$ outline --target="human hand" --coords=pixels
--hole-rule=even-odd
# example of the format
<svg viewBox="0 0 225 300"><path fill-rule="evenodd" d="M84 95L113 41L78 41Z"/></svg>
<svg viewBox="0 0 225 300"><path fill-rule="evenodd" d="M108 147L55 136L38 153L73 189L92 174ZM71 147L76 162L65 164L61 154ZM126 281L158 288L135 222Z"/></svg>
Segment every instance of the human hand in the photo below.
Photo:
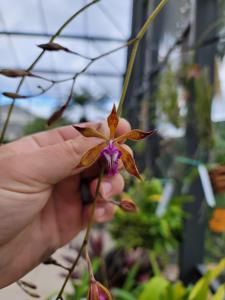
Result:
<svg viewBox="0 0 225 300"><path fill-rule="evenodd" d="M0 147L0 270L0 288L5 286L17 280L51 255L55 250L68 242L82 230L87 223L90 212L90 205L82 205L80 185L82 179L90 179L90 193L94 195L96 187L99 168L97 164L86 170L76 169L80 161L82 154L99 142L96 138L89 139L82 137L71 125L60 128L32 135ZM124 185L122 176L118 175L111 177L104 177L100 189L102 196L106 199L122 192ZM101 199L97 204L94 218L95 222L103 222L112 218L114 209L110 203ZM130 129L128 123L124 120L120 120L117 134L125 133ZM107 128L104 123L88 123L81 125L91 127L104 132Z"/></svg>

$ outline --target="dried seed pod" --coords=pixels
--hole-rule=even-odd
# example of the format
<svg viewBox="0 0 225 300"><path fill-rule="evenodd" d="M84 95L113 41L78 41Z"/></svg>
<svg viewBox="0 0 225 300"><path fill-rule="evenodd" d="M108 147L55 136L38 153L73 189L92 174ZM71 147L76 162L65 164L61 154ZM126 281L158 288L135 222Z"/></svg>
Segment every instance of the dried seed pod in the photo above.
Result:
<svg viewBox="0 0 225 300"><path fill-rule="evenodd" d="M34 75L30 72L25 70L13 69L1 69L0 72L1 75L13 78L19 77L32 76Z"/></svg>
<svg viewBox="0 0 225 300"><path fill-rule="evenodd" d="M4 95L6 97L13 99L25 99L29 97L15 93L11 92L3 92L2 95Z"/></svg>
<svg viewBox="0 0 225 300"><path fill-rule="evenodd" d="M23 281L19 280L21 281L17 281L17 283L22 290L28 295L31 297L36 298L40 298L40 295L35 292L31 291L34 289L36 289L36 286L31 283L30 283Z"/></svg>
<svg viewBox="0 0 225 300"><path fill-rule="evenodd" d="M22 285L27 287L31 289L37 289L37 286L34 284L30 282L22 280L20 280L20 282Z"/></svg>
<svg viewBox="0 0 225 300"><path fill-rule="evenodd" d="M65 110L67 106L65 105L64 105L61 107L51 115L47 122L47 125L50 126L55 122L63 115L64 111Z"/></svg>
<svg viewBox="0 0 225 300"><path fill-rule="evenodd" d="M68 48L64 47L57 43L52 42L48 42L50 43L42 44L38 45L38 47L44 50L51 51L58 51L62 50L63 51L70 52L70 50Z"/></svg>

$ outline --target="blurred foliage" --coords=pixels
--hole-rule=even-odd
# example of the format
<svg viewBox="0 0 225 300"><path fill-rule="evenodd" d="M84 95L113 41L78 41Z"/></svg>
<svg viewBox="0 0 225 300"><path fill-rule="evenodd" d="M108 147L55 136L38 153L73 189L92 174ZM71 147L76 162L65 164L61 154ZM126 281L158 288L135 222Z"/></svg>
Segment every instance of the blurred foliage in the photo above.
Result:
<svg viewBox="0 0 225 300"><path fill-rule="evenodd" d="M78 104L82 106L86 105L87 104L92 100L93 100L93 97L89 91L85 89L83 89L81 93L75 93L72 98L72 101L70 105Z"/></svg>
<svg viewBox="0 0 225 300"><path fill-rule="evenodd" d="M212 150L212 158L213 162L220 164L225 164L225 122L219 122L214 124L214 146Z"/></svg>
<svg viewBox="0 0 225 300"><path fill-rule="evenodd" d="M215 195L216 197L216 208L210 210L208 214L209 223L208 224L208 229L206 232L205 245L205 249L206 261L212 262L216 262L224 256L225 240L224 222L225 222L224 216L223 215L221 219L217 220L219 226L222 229L217 232L213 229L215 228L209 225L211 225L210 223L213 218L215 219L215 211L221 210L225 210L225 193L220 193Z"/></svg>
<svg viewBox="0 0 225 300"><path fill-rule="evenodd" d="M80 104L78 105L84 106L91 103L93 104L97 104L97 103L102 101L103 100L108 98L108 96L107 94L103 94L100 96L93 96L93 94L87 89L83 88L81 92L79 93L75 93L72 98L71 106L75 104Z"/></svg>
<svg viewBox="0 0 225 300"><path fill-rule="evenodd" d="M171 282L161 275L152 277L147 283L143 284L141 290L139 285L139 292L132 291L132 293L120 291L118 294L118 289L112 291L115 300L173 300L223 300L225 295L225 284L220 285L215 294L212 294L210 288L210 284L221 275L225 267L225 260L223 259L219 264L212 269L207 272L203 277L198 280L196 284L186 287L179 281L171 283Z"/></svg>
<svg viewBox="0 0 225 300"><path fill-rule="evenodd" d="M225 283L219 286L214 294L211 291L210 286L214 280L221 276L225 268L225 259L222 259L215 267L207 271L194 285L190 285L186 287L179 281L171 282L162 275L153 276L147 281L132 288L130 288L134 279L134 275L136 271L135 268L131 268L125 284L122 288L116 288L110 289L114 300L223 300L225 295ZM86 299L89 283L89 277L87 272L84 272L80 279L72 280L71 282L73 291L65 295L65 300L81 300ZM94 267L95 271L98 267L98 262L94 261ZM55 299L55 295L53 295L47 299L51 300Z"/></svg>
<svg viewBox="0 0 225 300"><path fill-rule="evenodd" d="M169 64L165 71L160 74L159 78L158 89L155 95L158 111L166 117L167 121L174 125L174 126L179 127L181 126L182 118L180 114L180 111L178 103L178 92L177 87L178 83L177 78L177 74L172 68Z"/></svg>
<svg viewBox="0 0 225 300"><path fill-rule="evenodd" d="M194 286L185 288L182 283L177 282L175 283L171 283L162 277L155 277L151 279L145 286L143 291L138 299L141 300L169 300L167 299L174 300L207 300L220 299L222 300L225 294L225 287L223 284L218 290L217 292L213 297L210 291L209 285L213 280L217 278L219 274L223 271L225 265L225 261L223 260L212 270L208 271Z"/></svg>
<svg viewBox="0 0 225 300"><path fill-rule="evenodd" d="M219 233L213 232L209 227L206 233L205 245L206 261L212 261L214 262L224 256L225 238L225 233ZM213 136L214 140L213 147L211 153L211 161L216 164L223 165L225 164L225 122L218 122L213 124L213 131L214 135ZM216 208L225 208L225 193L219 193L215 194L216 200ZM214 210L210 210L209 213L209 219L211 219L211 216Z"/></svg>
<svg viewBox="0 0 225 300"><path fill-rule="evenodd" d="M141 247L152 251L157 254L164 254L168 251L171 251L177 245L181 238L182 225L184 217L184 213L182 209L182 205L184 202L184 197L179 197L173 198L167 208L165 214L161 217L156 216L156 211L163 189L161 182L157 179L140 181L135 181L134 185L129 188L127 193L129 197L133 199L139 208L139 212L132 214L127 214L120 210L119 209L110 225L109 230L117 245L118 246L123 248L136 247Z"/></svg>
<svg viewBox="0 0 225 300"><path fill-rule="evenodd" d="M207 70L202 70L199 77L195 78L194 83L194 93L196 98L195 103L195 110L198 117L197 128L201 144L203 147L207 147L209 150L211 145L212 147L212 132L211 111L212 99L213 93L212 95L213 90L211 84L209 83L209 79L208 72L205 71Z"/></svg>
<svg viewBox="0 0 225 300"><path fill-rule="evenodd" d="M210 148L213 140L212 137L211 108L213 93L213 88L209 81L209 77L207 69L202 69L197 65L189 64L185 64L180 67L179 70L174 70L170 64L169 64L163 73L162 72L159 78L158 90L155 94L157 105L157 112L163 122L168 122L178 128L185 127L185 121L187 109L187 102L190 95L194 95L195 99L195 105L194 110L197 116L196 127L200 141L200 147L206 148L204 147Z"/></svg>
<svg viewBox="0 0 225 300"><path fill-rule="evenodd" d="M213 87L210 83L209 78L209 73L207 68L202 69L199 65L195 64L184 64L180 69L178 76L179 76L179 80L185 91L186 97L186 106L188 106L187 102L193 100L189 97L194 97L193 117L195 121L193 124L194 128L197 132L199 141L199 150L208 150L212 148L213 142L213 134L211 118L211 108L213 96Z"/></svg>
<svg viewBox="0 0 225 300"><path fill-rule="evenodd" d="M207 230L205 241L205 253L206 257L205 258L207 262L213 262L218 261L222 257L224 256L225 240L225 233L215 233L210 230Z"/></svg>
<svg viewBox="0 0 225 300"><path fill-rule="evenodd" d="M56 122L50 127L49 128L46 124L46 119L42 118L36 118L31 122L26 125L23 129L24 135L28 135L39 132L66 125L71 124L64 118L62 118Z"/></svg>

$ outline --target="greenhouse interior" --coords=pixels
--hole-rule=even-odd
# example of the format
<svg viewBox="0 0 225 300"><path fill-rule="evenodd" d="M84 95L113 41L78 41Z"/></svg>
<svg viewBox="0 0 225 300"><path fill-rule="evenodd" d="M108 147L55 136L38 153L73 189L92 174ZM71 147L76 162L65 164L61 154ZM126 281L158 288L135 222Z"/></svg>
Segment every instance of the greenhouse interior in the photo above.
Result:
<svg viewBox="0 0 225 300"><path fill-rule="evenodd" d="M0 299L19 300L39 299L51 300L225 300L225 0L19 0L0 0L0 211Z"/></svg>

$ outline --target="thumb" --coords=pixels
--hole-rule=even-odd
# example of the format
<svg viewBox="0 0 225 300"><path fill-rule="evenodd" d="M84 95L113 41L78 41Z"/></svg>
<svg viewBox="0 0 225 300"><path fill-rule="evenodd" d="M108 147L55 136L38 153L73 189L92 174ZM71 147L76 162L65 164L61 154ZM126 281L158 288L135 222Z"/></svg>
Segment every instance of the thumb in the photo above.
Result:
<svg viewBox="0 0 225 300"><path fill-rule="evenodd" d="M98 139L94 138L84 138L83 136L79 136L74 139L63 142L53 145L46 146L32 152L14 155L7 159L5 166L5 170L6 174L10 172L15 180L15 173L17 178L21 180L25 177L30 180L50 184L54 184L69 176L79 173L81 169L76 169L76 167L79 163L81 158L85 152L96 145L102 142Z"/></svg>

